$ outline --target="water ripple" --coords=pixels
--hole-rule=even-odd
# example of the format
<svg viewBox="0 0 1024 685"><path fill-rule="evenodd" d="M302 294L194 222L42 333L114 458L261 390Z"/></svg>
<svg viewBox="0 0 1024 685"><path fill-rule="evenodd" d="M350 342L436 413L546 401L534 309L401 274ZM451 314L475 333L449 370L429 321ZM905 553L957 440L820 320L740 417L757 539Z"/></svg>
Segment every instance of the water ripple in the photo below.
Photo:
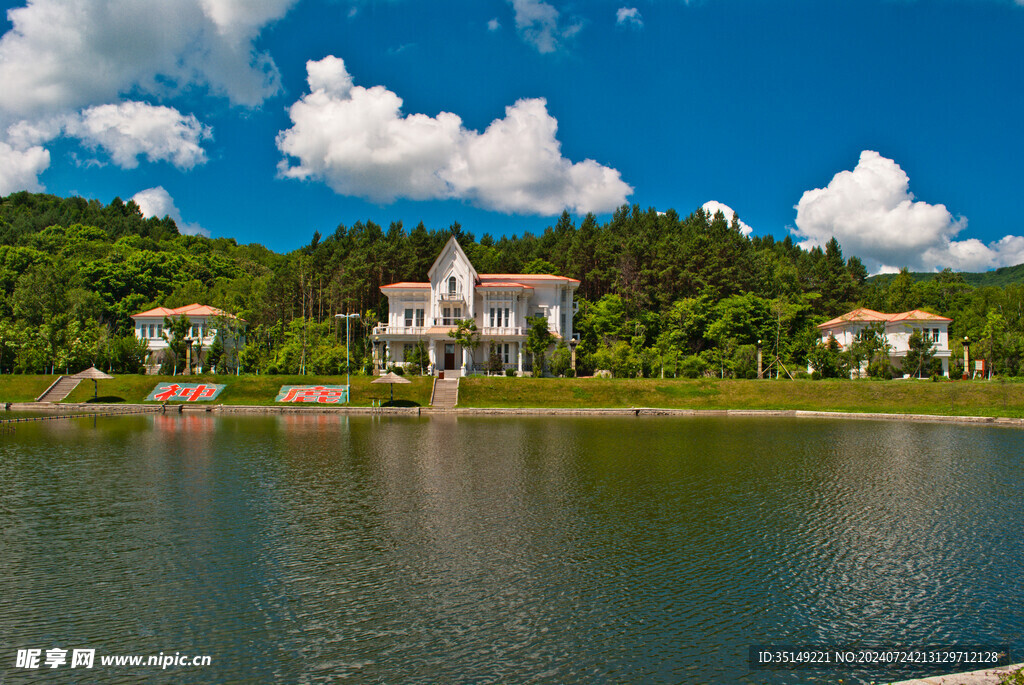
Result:
<svg viewBox="0 0 1024 685"><path fill-rule="evenodd" d="M250 418L194 416L127 417L32 424L0 446L0 660L12 663L16 648L92 647L105 654L211 653L213 668L174 670L174 682L510 683L619 682L727 683L868 682L903 673L749 672L746 649L752 644L914 645L1001 643L1024 649L1023 526L1020 433L991 427L760 419L402 419L321 415ZM96 669L90 682L123 682L147 676L145 670ZM20 676L0 664L0 682ZM70 670L46 675L74 682Z"/></svg>

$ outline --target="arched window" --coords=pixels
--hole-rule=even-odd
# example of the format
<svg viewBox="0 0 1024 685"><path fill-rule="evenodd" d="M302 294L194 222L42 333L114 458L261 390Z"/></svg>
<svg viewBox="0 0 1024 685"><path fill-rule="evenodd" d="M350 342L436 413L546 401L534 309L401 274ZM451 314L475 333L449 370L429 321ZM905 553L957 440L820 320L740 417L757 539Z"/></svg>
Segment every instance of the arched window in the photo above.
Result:
<svg viewBox="0 0 1024 685"><path fill-rule="evenodd" d="M457 290L457 280L455 276L451 276L448 280L448 294L456 294Z"/></svg>

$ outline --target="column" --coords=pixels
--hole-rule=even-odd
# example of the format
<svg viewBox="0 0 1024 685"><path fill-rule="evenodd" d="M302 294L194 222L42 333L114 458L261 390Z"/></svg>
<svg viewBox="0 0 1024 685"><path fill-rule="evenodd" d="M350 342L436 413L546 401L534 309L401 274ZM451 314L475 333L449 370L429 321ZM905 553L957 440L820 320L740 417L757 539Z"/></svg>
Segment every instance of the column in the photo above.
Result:
<svg viewBox="0 0 1024 685"><path fill-rule="evenodd" d="M430 340L427 347L428 351L428 356L430 367L430 372L432 376L436 367L436 341Z"/></svg>
<svg viewBox="0 0 1024 685"><path fill-rule="evenodd" d="M469 356L469 351L467 347L461 346L462 365L461 372L462 376L467 375L467 368L470 368L470 373L471 371Z"/></svg>
<svg viewBox="0 0 1024 685"><path fill-rule="evenodd" d="M516 343L517 351L517 370L519 375L522 375L523 371L523 360L522 345L521 341Z"/></svg>

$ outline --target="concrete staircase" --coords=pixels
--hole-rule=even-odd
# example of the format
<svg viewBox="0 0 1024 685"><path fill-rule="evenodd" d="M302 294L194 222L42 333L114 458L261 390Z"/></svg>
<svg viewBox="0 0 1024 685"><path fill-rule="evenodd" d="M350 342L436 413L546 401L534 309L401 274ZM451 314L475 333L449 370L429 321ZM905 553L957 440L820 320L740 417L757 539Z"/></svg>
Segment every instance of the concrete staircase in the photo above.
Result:
<svg viewBox="0 0 1024 685"><path fill-rule="evenodd" d="M40 402L49 402L53 403L58 402L66 398L68 394L77 387L81 380L73 378L69 376L61 376L35 401Z"/></svg>
<svg viewBox="0 0 1024 685"><path fill-rule="evenodd" d="M445 409L449 409L454 408L457 403L459 380L458 378L450 379L435 379L431 401L431 406L436 408Z"/></svg>

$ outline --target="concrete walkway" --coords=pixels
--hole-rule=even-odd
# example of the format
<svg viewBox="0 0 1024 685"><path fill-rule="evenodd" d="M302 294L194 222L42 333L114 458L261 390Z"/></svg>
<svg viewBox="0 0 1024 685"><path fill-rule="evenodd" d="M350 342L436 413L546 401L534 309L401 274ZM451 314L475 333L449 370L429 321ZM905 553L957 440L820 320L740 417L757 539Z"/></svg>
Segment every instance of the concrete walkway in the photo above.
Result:
<svg viewBox="0 0 1024 685"><path fill-rule="evenodd" d="M1001 676L1013 671L1024 668L1024 662L1009 666L985 669L977 671L901 681L889 685L995 685L999 683Z"/></svg>

